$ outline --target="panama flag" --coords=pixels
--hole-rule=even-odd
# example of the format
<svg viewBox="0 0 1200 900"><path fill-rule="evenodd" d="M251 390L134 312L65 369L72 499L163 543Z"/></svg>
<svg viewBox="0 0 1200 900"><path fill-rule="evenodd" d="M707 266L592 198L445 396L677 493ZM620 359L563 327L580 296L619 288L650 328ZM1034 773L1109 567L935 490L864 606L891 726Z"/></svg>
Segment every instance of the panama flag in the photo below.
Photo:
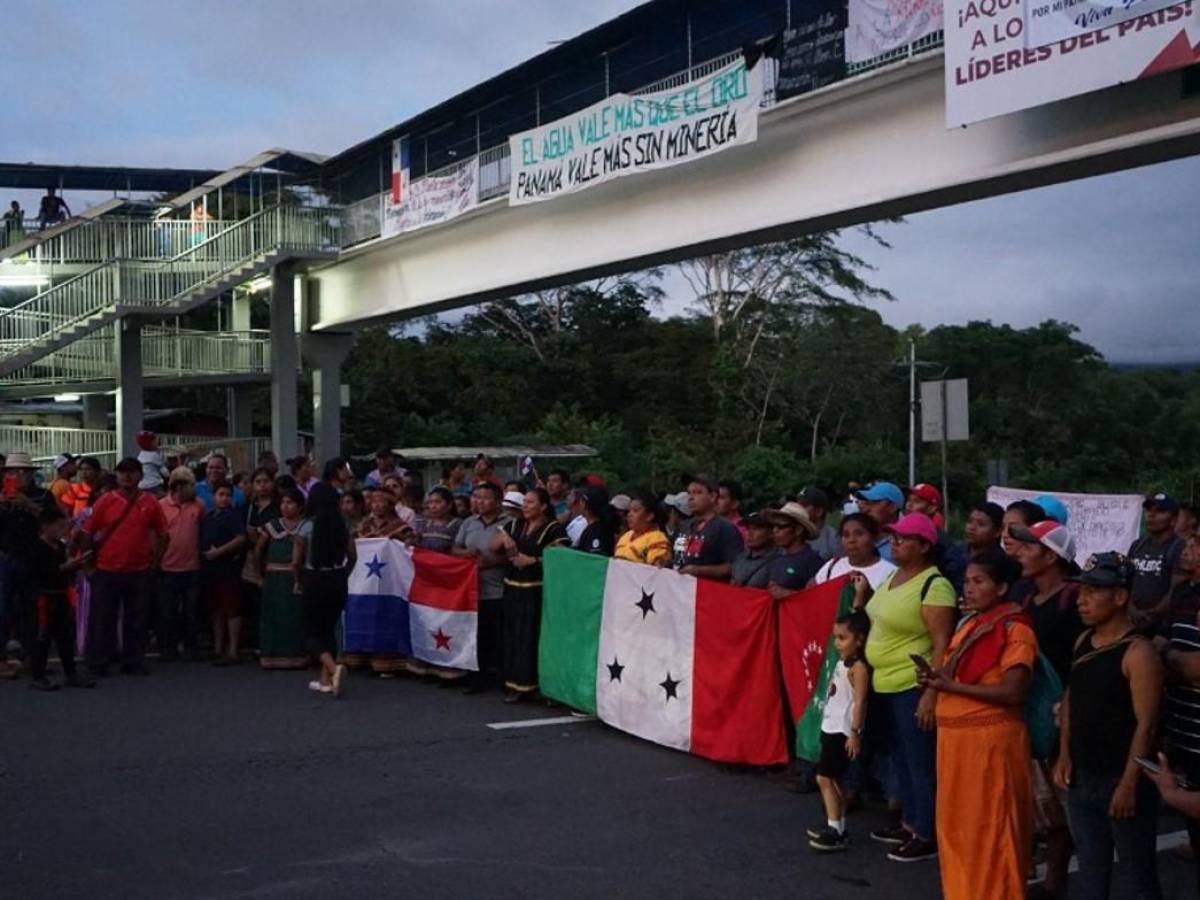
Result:
<svg viewBox="0 0 1200 900"><path fill-rule="evenodd" d="M719 761L766 765L788 762L778 662L774 602L766 591L738 588L641 564L553 548L546 550L542 628L539 649L539 678L542 694L596 715L609 725L642 738Z"/></svg>
<svg viewBox="0 0 1200 900"><path fill-rule="evenodd" d="M477 671L476 641L478 608L478 571L475 561L408 546L386 538L357 539L357 561L348 586L348 600L344 616L344 647L347 653L393 653L452 668Z"/></svg>
<svg viewBox="0 0 1200 900"><path fill-rule="evenodd" d="M398 206L403 202L405 193L410 181L410 153L409 140L407 136L393 140L392 157L391 190L391 203Z"/></svg>

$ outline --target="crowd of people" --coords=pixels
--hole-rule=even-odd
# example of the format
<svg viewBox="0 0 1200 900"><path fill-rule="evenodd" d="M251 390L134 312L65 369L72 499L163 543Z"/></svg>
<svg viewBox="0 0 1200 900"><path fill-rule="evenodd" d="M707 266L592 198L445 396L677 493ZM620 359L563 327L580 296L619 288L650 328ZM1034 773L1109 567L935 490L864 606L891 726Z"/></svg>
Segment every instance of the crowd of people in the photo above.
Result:
<svg viewBox="0 0 1200 900"><path fill-rule="evenodd" d="M561 546L769 592L776 599L847 575L847 606L832 635L838 657L823 708L820 758L809 772L820 794L825 822L807 831L813 850L833 853L849 846L847 818L874 791L885 797L894 822L870 833L896 863L938 859L947 898L1023 897L1036 845L1045 845L1045 895L1064 897L1072 852L1079 862L1071 896L1108 897L1114 881L1113 852L1120 858L1121 896L1161 897L1156 861L1156 828L1162 800L1187 814L1193 852L1200 851L1200 768L1200 538L1195 511L1162 492L1145 498L1143 538L1078 564L1068 509L1049 494L1003 507L986 501L973 505L955 541L936 487L877 481L834 504L822 488L807 487L767 509L743 512L739 485L697 473L678 494L611 494L602 477L522 466L523 477L503 483L487 456L452 462L432 487L385 448L361 479L344 457L327 460L320 470L304 455L280 463L267 451L252 472L231 474L225 456L164 461L152 433L141 434L141 453L106 472L94 457L58 456L53 481L43 489L28 454L13 452L6 459L0 515L0 631L14 657L0 666L0 678L24 677L39 691L91 687L112 672L146 676L148 649L164 664L185 658L229 667L255 658L263 669L317 669L309 689L336 698L346 689L348 667L361 666L384 678L405 674L459 684L466 694L501 686L505 703L536 697L544 552ZM383 538L475 560L479 578L478 672L439 670L412 658L345 653L338 635L357 538ZM60 659L61 680L48 672L51 644Z"/></svg>

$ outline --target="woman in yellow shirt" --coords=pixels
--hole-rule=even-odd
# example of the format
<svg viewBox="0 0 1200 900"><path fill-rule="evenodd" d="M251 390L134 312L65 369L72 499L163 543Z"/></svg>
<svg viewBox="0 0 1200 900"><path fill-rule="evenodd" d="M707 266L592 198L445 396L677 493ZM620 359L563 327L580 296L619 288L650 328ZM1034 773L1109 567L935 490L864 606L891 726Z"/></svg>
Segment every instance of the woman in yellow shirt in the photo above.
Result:
<svg viewBox="0 0 1200 900"><path fill-rule="evenodd" d="M669 540L661 528L661 507L653 496L641 493L630 502L627 519L629 530L620 536L614 553L615 558L662 567L671 565L671 549Z"/></svg>

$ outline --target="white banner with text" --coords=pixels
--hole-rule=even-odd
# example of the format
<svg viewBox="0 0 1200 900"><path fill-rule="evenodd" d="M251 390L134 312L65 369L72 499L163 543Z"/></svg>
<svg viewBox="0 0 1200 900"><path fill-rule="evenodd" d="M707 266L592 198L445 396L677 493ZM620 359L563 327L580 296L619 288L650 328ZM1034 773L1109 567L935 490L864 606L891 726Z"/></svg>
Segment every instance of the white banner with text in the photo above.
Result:
<svg viewBox="0 0 1200 900"><path fill-rule="evenodd" d="M1179 0L1124 0L1120 2L1089 0L1027 0L1024 4L1025 47L1038 47L1097 31L1178 4Z"/></svg>
<svg viewBox="0 0 1200 900"><path fill-rule="evenodd" d="M911 44L935 32L942 27L943 13L943 0L849 0L845 47L846 63L863 63L877 58L891 51Z"/></svg>
<svg viewBox="0 0 1200 900"><path fill-rule="evenodd" d="M756 140L758 115L763 93L763 63L749 69L741 58L714 73L671 89L640 95L615 94L579 112L510 137L512 175L508 202L515 206L550 200L633 174L688 163Z"/></svg>
<svg viewBox="0 0 1200 900"><path fill-rule="evenodd" d="M387 237L448 221L478 206L479 186L479 157L474 157L453 172L443 175L427 176L405 184L402 203L392 204L390 195L383 195L381 236Z"/></svg>
<svg viewBox="0 0 1200 900"><path fill-rule="evenodd" d="M1076 561L1082 564L1093 554L1110 551L1126 553L1139 535L1144 497L1137 494L1125 495L1080 494L1030 490L992 486L987 489L987 499L1004 507L1018 500L1033 500L1041 494L1049 494L1064 504L1069 514L1067 526L1074 537L1076 545Z"/></svg>
<svg viewBox="0 0 1200 900"><path fill-rule="evenodd" d="M1021 0L945 0L945 97L947 127L956 127L1185 67L1197 62L1195 47L1200 46L1200 0L1192 0L1042 46L1026 46L1025 17Z"/></svg>

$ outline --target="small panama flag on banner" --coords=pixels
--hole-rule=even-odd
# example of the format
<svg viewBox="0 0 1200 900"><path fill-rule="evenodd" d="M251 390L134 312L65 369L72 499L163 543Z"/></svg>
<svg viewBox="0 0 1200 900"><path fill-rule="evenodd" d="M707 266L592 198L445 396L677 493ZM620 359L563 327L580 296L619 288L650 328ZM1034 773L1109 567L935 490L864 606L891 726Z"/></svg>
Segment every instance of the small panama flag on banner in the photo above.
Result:
<svg viewBox="0 0 1200 900"><path fill-rule="evenodd" d="M404 201L407 188L410 182L410 152L409 139L405 137L393 139L392 158L391 189L391 205L399 205Z"/></svg>
<svg viewBox="0 0 1200 900"><path fill-rule="evenodd" d="M766 591L745 589L679 574L670 570L551 547L544 556L544 602L539 654L539 678L542 694L594 715L613 727L654 742L718 761L766 765L788 761L778 662L774 602Z"/></svg>
<svg viewBox="0 0 1200 900"><path fill-rule="evenodd" d="M348 600L343 618L345 651L349 653L393 653L452 668L476 671L477 665L478 570L475 561L408 546L386 538L357 539L357 561L348 583Z"/></svg>
<svg viewBox="0 0 1200 900"><path fill-rule="evenodd" d="M520 466L520 473L522 477L527 477L534 472L534 462L532 456L527 455L522 460Z"/></svg>

